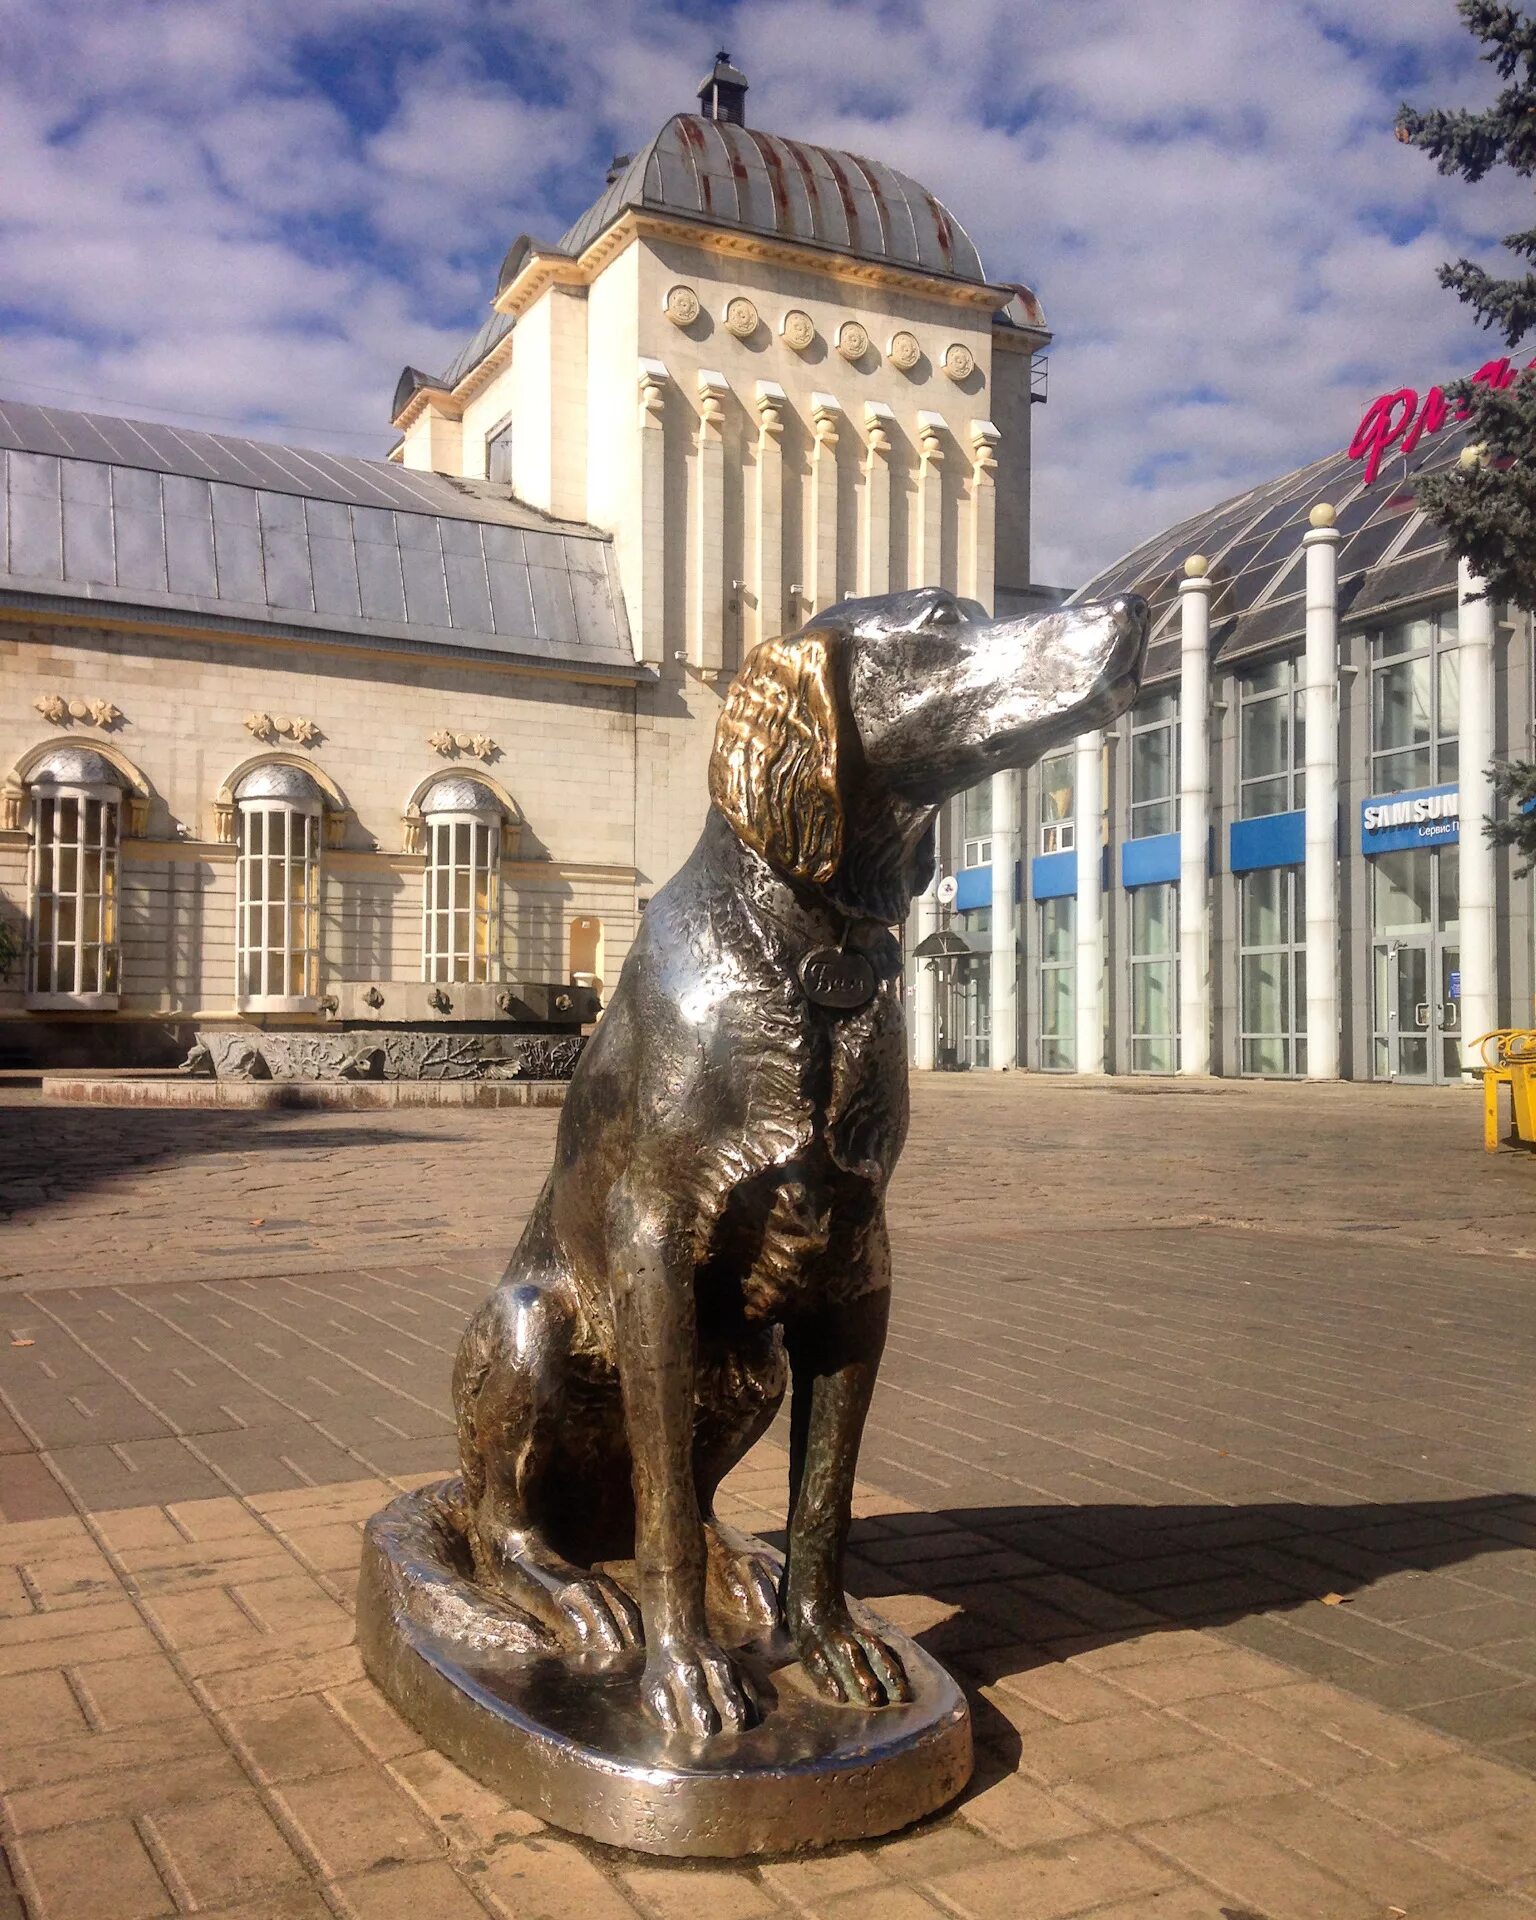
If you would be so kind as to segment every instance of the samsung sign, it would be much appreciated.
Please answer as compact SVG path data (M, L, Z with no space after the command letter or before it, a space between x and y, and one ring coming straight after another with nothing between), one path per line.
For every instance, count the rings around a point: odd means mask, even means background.
M1457 843L1459 836L1459 791L1455 785L1368 798L1361 803L1361 850L1368 855L1418 847Z

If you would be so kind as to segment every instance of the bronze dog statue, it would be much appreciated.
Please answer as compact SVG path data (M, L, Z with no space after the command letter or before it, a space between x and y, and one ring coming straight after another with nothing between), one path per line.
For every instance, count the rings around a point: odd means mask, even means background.
M842 1571L858 1448L885 1336L890 1266L883 1201L908 1125L901 952L891 930L932 877L935 812L951 795L1116 716L1135 695L1145 646L1146 608L1132 599L991 623L980 606L928 589L841 605L749 654L724 703L710 768L711 809L696 851L652 901L607 1011L578 1066L560 1122L554 1165L500 1284L466 1328L453 1377L463 1478L458 1521L472 1557L482 1639L496 1640L495 1615L538 1644L584 1652L644 1645L643 1702L662 1727L701 1737L752 1725L760 1707L726 1643L782 1622L811 1678L831 1698L872 1707L907 1697L901 1660L848 1609ZM716 1487L767 1428L792 1380L788 1553L783 1568L713 1516ZM633 1596L601 1567L634 1559Z

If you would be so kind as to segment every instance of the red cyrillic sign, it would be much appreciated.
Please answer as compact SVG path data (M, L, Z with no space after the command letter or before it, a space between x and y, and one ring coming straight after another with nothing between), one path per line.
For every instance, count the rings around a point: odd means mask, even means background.
M1365 461L1363 485L1373 484L1387 451L1394 447L1405 456L1411 453L1425 434L1438 432L1448 421L1463 422L1470 417L1470 408L1464 399L1452 409L1441 386L1435 385L1424 395L1422 405L1416 389L1403 388L1378 396L1365 411L1347 450L1349 458ZM1470 384L1486 384L1501 389L1512 385L1520 375L1507 356L1487 362L1471 376ZM1527 364L1526 371L1536 367L1535 358Z

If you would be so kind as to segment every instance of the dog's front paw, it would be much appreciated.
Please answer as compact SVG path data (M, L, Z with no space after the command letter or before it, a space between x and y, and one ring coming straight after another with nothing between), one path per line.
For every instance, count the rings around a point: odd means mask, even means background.
M913 1691L901 1661L885 1641L870 1630L857 1626L845 1607L798 1619L793 1631L802 1664L822 1692L838 1702L871 1708L911 1700Z
M665 1730L701 1737L723 1732L741 1732L761 1719L761 1707L742 1673L721 1649L703 1636L668 1640L649 1653L641 1680L641 1696L648 1710Z

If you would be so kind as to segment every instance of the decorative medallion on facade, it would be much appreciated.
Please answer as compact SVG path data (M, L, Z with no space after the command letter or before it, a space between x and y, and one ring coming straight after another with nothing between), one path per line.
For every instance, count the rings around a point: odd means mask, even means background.
M864 357L868 350L869 344L868 332L862 324L856 321L846 321L840 327L837 338L837 349L840 355L850 362L856 362Z
M94 698L70 697L54 692L40 696L34 703L34 707L50 725L90 724L109 732L120 724L124 716L112 702Z
M281 737L307 747L318 743L324 736L317 724L311 719L294 717L275 717L263 712L252 712L245 717L243 725L254 737L268 744Z
M912 371L922 358L922 349L917 337L908 330L898 330L891 338L887 353L889 361L901 371Z
M698 293L692 288L684 284L678 284L669 289L664 299L664 310L667 318L678 327L685 328L697 321L701 308Z
M500 750L493 738L465 732L456 733L445 729L440 729L427 736L426 744L439 754L447 758L456 757L459 753L469 754L488 763L499 756Z
M943 371L953 382L962 382L970 378L975 369L975 358L970 348L959 342L954 342L946 350L943 361Z
M809 349L816 339L816 327L810 315L802 310L792 309L785 313L781 322L780 332L785 344L795 351L803 353Z
M750 338L757 330L760 324L759 313L754 303L746 296L735 296L727 302L724 313L724 323L727 330L736 337L742 339Z

